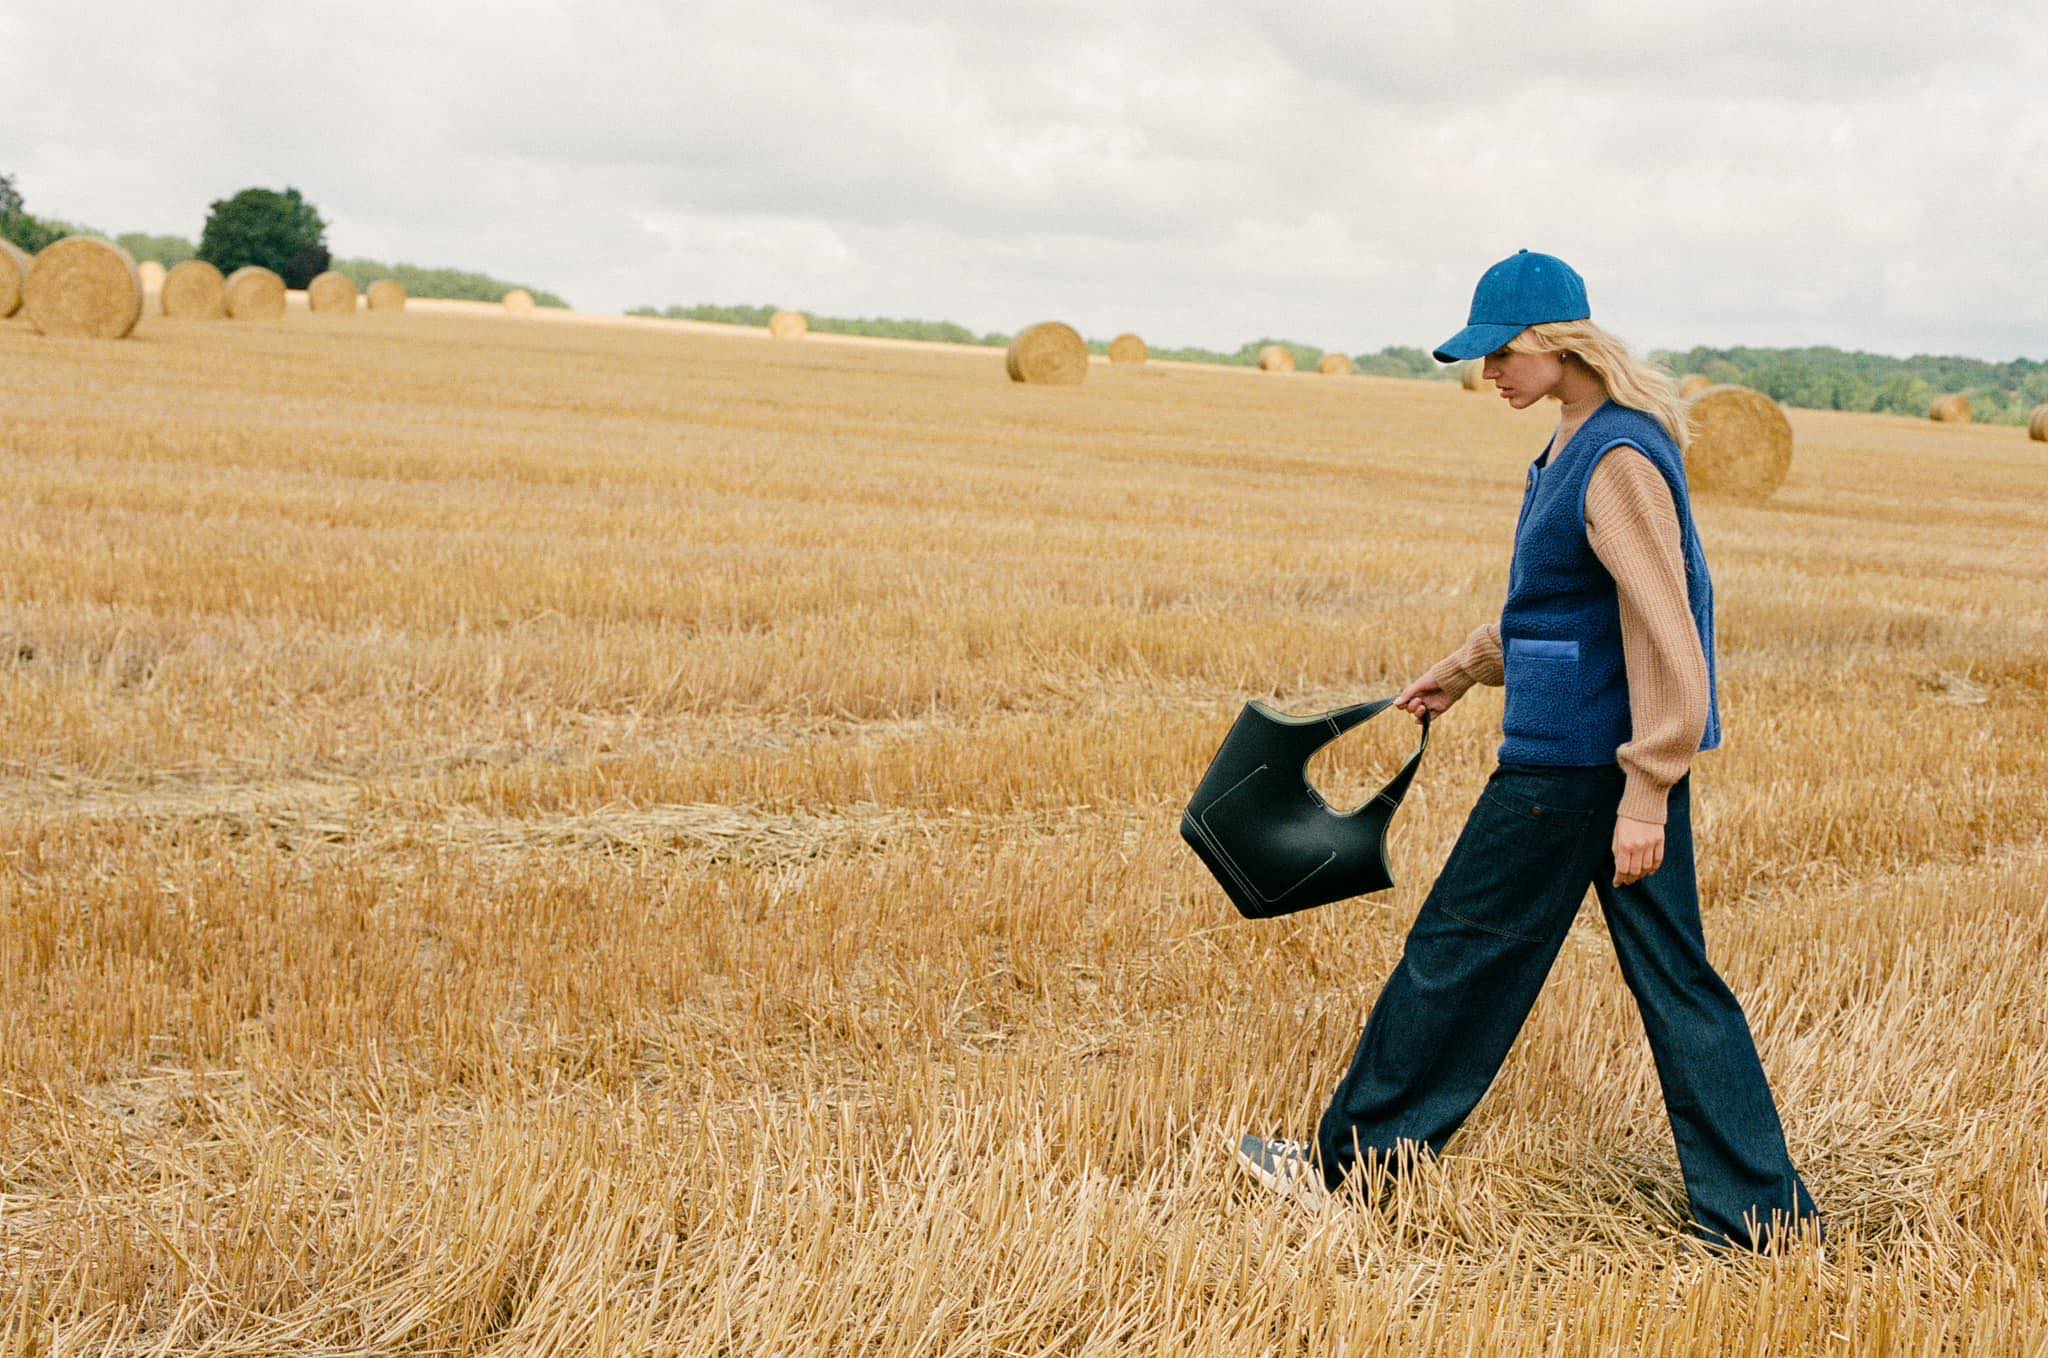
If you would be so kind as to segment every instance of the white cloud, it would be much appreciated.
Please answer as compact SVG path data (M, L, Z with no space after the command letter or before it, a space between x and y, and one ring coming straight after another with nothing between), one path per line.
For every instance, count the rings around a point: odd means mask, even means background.
M1159 342L1223 345L1277 333L1336 348L1429 347L1456 328L1480 269L1520 246L1559 252L1586 273L1596 314L1642 344L1831 342L1886 350L2048 355L2042 222L2048 218L2048 27L2025 1L1917 6L1758 3L1676 6L1566 0L1539 7L1040 3L1024 23L1013 7L802 2L753 5L194 3L168 19L161 5L33 1L0 15L0 48L13 78L0 156L37 210L121 229L197 231L208 201L248 184L297 185L327 212L338 251L481 268L551 287L591 310L676 301L775 301L836 313L925 315L996 330L1059 314L1097 335L1134 327Z

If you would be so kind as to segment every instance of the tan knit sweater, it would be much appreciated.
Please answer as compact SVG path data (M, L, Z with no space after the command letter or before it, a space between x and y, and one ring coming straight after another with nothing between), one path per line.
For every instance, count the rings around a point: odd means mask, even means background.
M1688 602L1679 525L1670 489L1647 455L1625 445L1605 455L1589 480L1585 506L1588 542L1616 581L1633 738L1616 748L1616 757L1626 776L1618 814L1663 825L1669 788L1686 772L1704 734L1708 702L1708 675L1702 642ZM1426 675L1455 698L1476 682L1497 686L1505 683L1498 622L1475 629L1459 649L1430 668Z

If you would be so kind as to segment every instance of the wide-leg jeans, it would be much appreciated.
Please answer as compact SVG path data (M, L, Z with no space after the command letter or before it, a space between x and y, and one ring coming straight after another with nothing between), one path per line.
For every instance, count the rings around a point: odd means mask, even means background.
M1351 1066L1320 1123L1315 1151L1327 1185L1336 1189L1356 1168L1368 1188L1384 1182L1406 1156L1439 1153L1490 1087L1546 979L1590 884L1595 889L1623 974L1645 1024L1692 1213L1684 1231L1716 1245L1760 1249L1796 1218L1823 1230L1807 1187L1791 1163L1780 1121L1744 1012L1706 955L1696 887L1688 772L1668 792L1665 853L1658 870L1623 887L1613 886L1612 838L1624 776L1618 764L1586 768L1502 764L1495 767L1406 938L1403 954L1372 1009Z

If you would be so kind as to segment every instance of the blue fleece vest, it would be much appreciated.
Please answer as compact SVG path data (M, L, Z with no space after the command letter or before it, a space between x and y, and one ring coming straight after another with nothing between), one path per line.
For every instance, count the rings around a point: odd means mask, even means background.
M1709 704L1701 751L1720 745L1712 589L1708 565L1693 522L1681 451L1654 417L1609 401L1589 417L1562 449L1548 449L1531 464L1515 536L1508 593L1500 622L1505 684L1504 740L1496 755L1501 762L1572 766L1615 764L1616 749L1633 736L1615 580L1590 546L1583 516L1589 481L1602 456L1623 443L1641 450L1663 475L1670 489L1680 526L1688 596L1707 664Z

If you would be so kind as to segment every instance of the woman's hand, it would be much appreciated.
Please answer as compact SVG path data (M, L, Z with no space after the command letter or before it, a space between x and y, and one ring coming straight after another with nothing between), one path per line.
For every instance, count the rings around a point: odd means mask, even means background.
M1448 693L1434 680L1426 674L1409 683L1394 700L1394 705L1410 712L1421 722L1425 708L1431 714L1441 714L1457 701L1457 697Z
M1665 826L1625 816L1617 816L1612 845L1612 855L1616 868L1613 884L1617 886L1627 885L1655 872L1664 860Z

